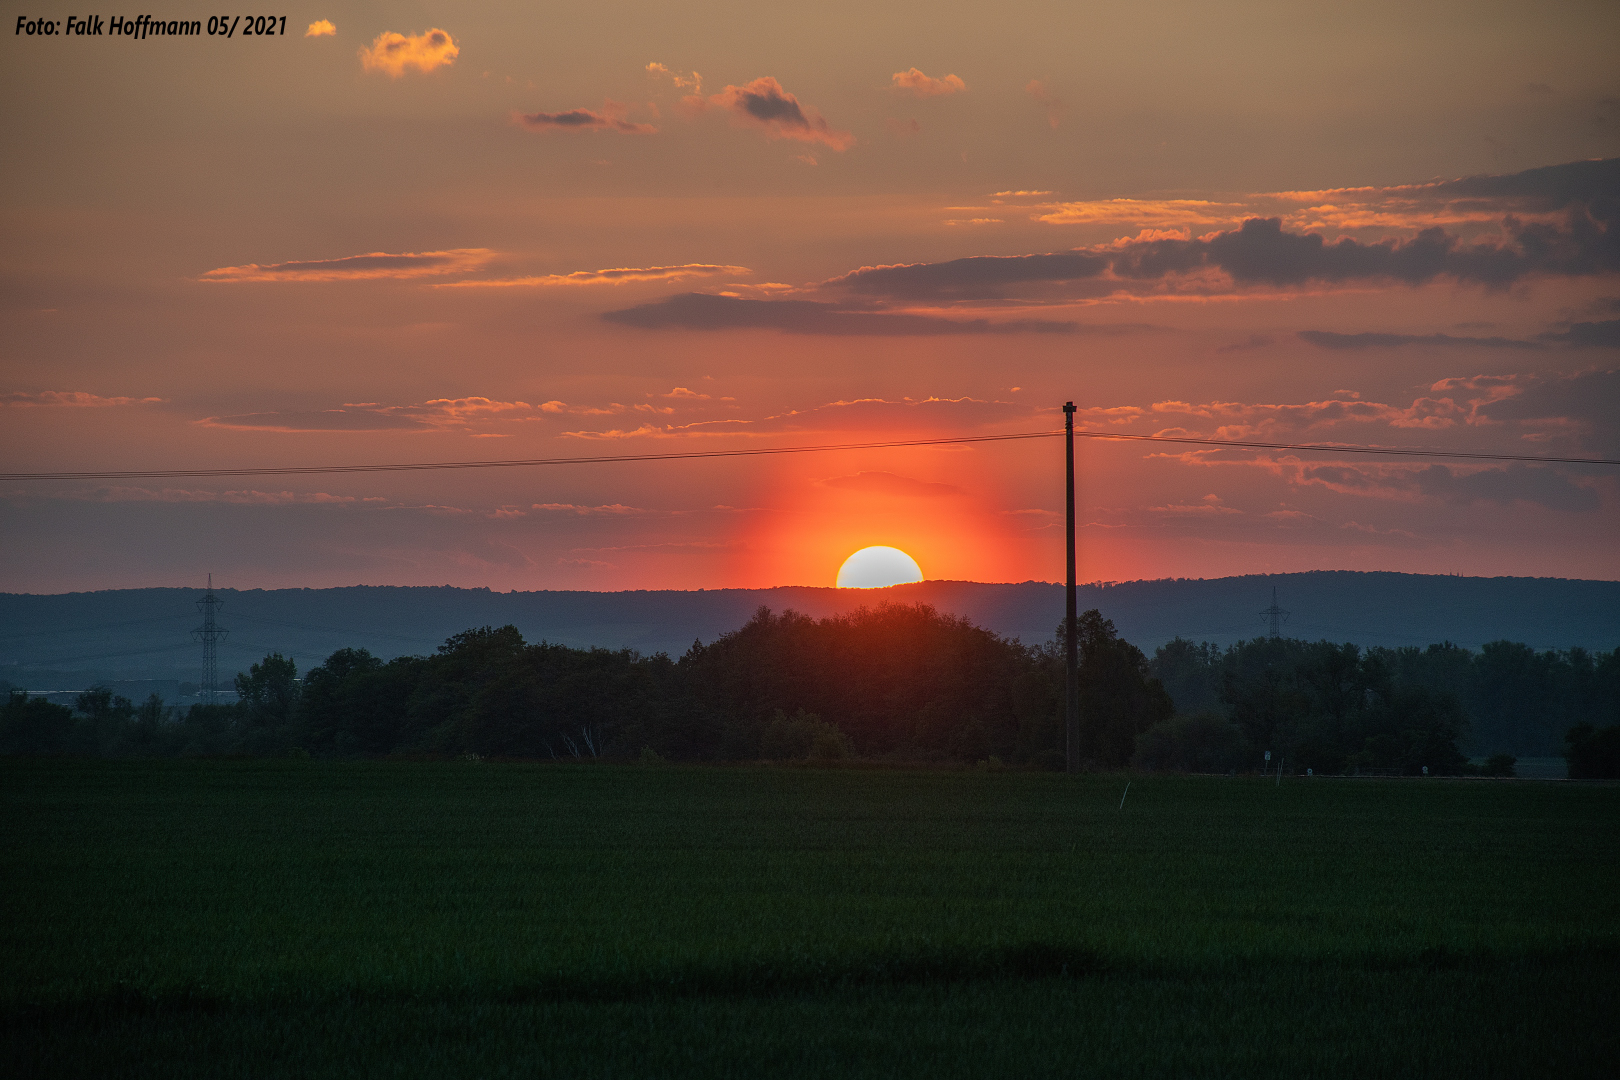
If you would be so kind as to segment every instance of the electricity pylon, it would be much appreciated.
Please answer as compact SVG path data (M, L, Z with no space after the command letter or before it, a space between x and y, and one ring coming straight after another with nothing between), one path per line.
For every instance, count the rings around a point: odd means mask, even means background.
M203 672L199 692L200 699L206 704L214 704L218 693L217 644L228 636L229 631L217 625L215 616L218 609L223 606L223 602L216 598L212 590L211 574L209 574L207 590L203 599L196 602L197 609L203 614L203 625L191 631L193 638L203 643Z
M1279 638L1281 625L1287 620L1291 613L1279 607L1276 587L1274 584L1271 606L1259 613L1262 617L1269 617L1269 637L1273 639Z

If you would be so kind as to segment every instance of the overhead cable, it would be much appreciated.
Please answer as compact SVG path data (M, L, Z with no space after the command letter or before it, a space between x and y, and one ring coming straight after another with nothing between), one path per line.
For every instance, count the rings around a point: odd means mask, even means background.
M162 479L196 479L238 477L318 475L534 467L729 458L999 442L1059 437L1065 433L1061 429L1006 434L720 450L545 458L307 466L0 473L0 482ZM1620 466L1620 459L1565 456L1491 453L1479 451L1389 447L1348 444L1316 444L1245 440L1225 440L1190 437L1075 430L1075 436L1101 440L1150 442L1239 449L1277 450L1467 460Z

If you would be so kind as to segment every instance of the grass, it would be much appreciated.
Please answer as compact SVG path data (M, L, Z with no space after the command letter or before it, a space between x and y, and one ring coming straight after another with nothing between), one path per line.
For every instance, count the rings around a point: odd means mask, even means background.
M1618 1047L1613 1003L1620 995L1620 787L1565 783L1134 777L1122 811L1123 778L1004 773L429 763L11 761L0 763L0 1026L13 1075L206 1076L648 1076L1309 1075L1606 1075Z

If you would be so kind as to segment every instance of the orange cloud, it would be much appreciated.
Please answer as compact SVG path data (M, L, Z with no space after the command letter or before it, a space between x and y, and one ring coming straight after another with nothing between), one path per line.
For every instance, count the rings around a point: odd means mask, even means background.
M1185 515L1216 515L1241 514L1241 510L1224 504L1218 495L1211 493L1203 497L1196 503L1180 503L1148 508L1155 512Z
M625 406L614 402L608 409L582 405L571 405L556 399L542 403L538 408L540 412L548 414L585 415L591 416L598 415L609 415L624 411Z
M603 284L619 284L628 282L671 281L694 277L731 276L747 275L753 273L749 268L729 265L699 264L684 264L679 266L636 268L617 268L505 279L473 280L436 284L437 288L537 287Z
M643 329L682 328L692 330L769 329L787 333L842 336L857 335L907 336L918 335L971 335L1021 333L1073 333L1082 329L1073 322L1018 319L992 321L982 318L965 320L911 312L898 312L804 300L752 299L730 292L721 294L690 292L620 310L604 312L599 318L611 323Z
M1332 399L1295 405L1216 402L1193 404L1176 401L1157 402L1150 407L1153 414L1176 417L1180 422L1177 431L1201 431L1220 439L1283 438L1348 423L1384 424L1394 428L1438 429L1451 427L1466 418L1469 410L1451 398L1424 398L1416 399L1407 407L1369 401Z
M954 74L949 74L942 79L930 78L915 66L906 71L894 73L891 77L893 90L908 92L922 98L948 95L966 91L967 87L964 81Z
M304 37L332 36L336 34L336 27L330 20L323 19L310 23Z
M1511 175L1470 177L1428 185L1414 217L1397 208L1414 235L1370 238L1303 231L1288 224L1291 214L1259 214L1265 200L1280 204L1280 196L1247 196L1239 207L1243 219L1215 232L1185 224L1175 229L1142 229L1136 237L1066 251L1014 256L971 256L938 263L865 267L826 284L847 286L852 293L912 300L1006 300L1014 290L1027 300L1080 300L1108 295L1209 296L1245 289L1314 288L1402 282L1415 286L1443 278L1501 290L1533 276L1585 277L1620 272L1620 250L1614 245L1615 211L1612 193L1620 182L1620 158L1545 167ZM1111 217L1138 218L1133 224L1179 216L1186 221L1222 216L1233 204L1170 200L1054 205L1072 220L1104 222ZM1620 331L1594 321L1570 324L1568 331L1538 335L1539 342L1601 348L1620 341ZM1475 212L1469 208L1493 207L1503 216L1488 232L1450 231L1426 222L1425 214ZM1363 347L1390 343L1383 336L1351 341L1312 334L1314 344ZM1524 347L1523 343L1479 341L1465 344Z
M496 254L488 249L471 248L417 253L392 254L380 252L328 260L299 261L274 264L249 264L212 269L200 276L198 280L211 282L324 281L381 279L403 279L466 272L479 268Z
M530 509L539 511L567 513L582 516L596 516L601 515L618 516L651 514L653 511L617 503L594 506L565 503L538 503L532 505Z
M35 394L20 392L0 392L0 406L17 407L100 407L160 403L165 400L157 397L136 398L130 397L108 397L77 391L46 391Z
M1088 429L1106 424L1169 437L1204 437L1227 440L1321 438L1346 430L1357 441L1390 439L1394 445L1410 441L1412 432L1421 431L1433 436L1472 429L1469 439L1485 437L1481 429L1492 429L1497 446L1557 440L1595 449L1614 445L1619 427L1612 404L1620 390L1620 370L1589 370L1564 377L1521 373L1445 378L1432 383L1428 393L1404 405L1365 400L1352 391L1337 391L1332 398L1295 404L1213 401L1201 403L1159 401L1146 408L1131 406L1083 409L1079 419ZM1203 449L1167 455L1200 464L1253 460L1254 450Z
M1048 123L1051 128L1056 129L1059 125L1063 108L1063 102L1052 94L1045 81L1037 79L1031 81L1026 85L1025 90L1034 100L1044 106Z
M426 410L437 410L446 420L458 422L507 414L524 415L532 414L534 407L523 401L506 402L490 399L481 395L451 399L431 399L423 405Z
M1615 186L1620 163L1612 159L1545 167L1507 176L1477 176L1412 185L1246 193L1231 197L1240 201L1168 200L1108 200L1035 204L1035 220L1053 224L1206 226L1232 228L1249 218L1278 218L1288 230L1339 235L1373 230L1386 235L1441 227L1458 229L1457 235L1498 241L1507 218L1512 218L1511 234L1532 223L1567 230L1569 214L1577 205L1596 206L1595 220L1608 223L1601 196ZM1008 196L1050 194L1050 192L997 192L992 199Z
M624 134L655 134L657 130L656 126L627 120L628 107L610 99L605 101L599 111L580 108L556 113L538 112L531 114L513 113L513 121L531 130L543 132L614 132Z
M402 76L408 69L413 68L424 73L452 64L459 54L459 48L449 34L441 29L433 28L421 34L407 36L394 32L380 33L370 47L360 49L358 54L365 72L381 72L395 78Z
M1047 204L1040 207L1045 213L1033 216L1032 220L1054 224L1114 224L1148 226L1184 225L1231 225L1241 221L1251 213L1245 204L1181 199L1159 200L1122 199Z
M1034 408L1016 403L970 398L906 398L895 400L876 398L841 400L803 410L792 410L754 420L737 419L711 420L661 426L645 423L633 429L562 431L561 436L584 439L675 438L695 436L764 436L768 435L849 432L857 433L924 434L986 427L1016 421L1029 421Z
M536 406L520 401L501 401L479 396L433 399L418 405L385 405L378 403L347 403L338 408L310 412L280 411L209 417L195 422L204 427L291 433L304 432L343 432L464 430L471 425L493 421L524 421L536 419L545 414L569 410L558 401Z
M1409 503L1480 505L1528 504L1562 512L1591 513L1601 509L1601 498L1590 482L1547 467L1519 464L1479 466L1470 465L1303 461L1294 456L1238 459L1208 458L1194 460L1191 455L1180 455L1185 464L1213 467L1244 467L1269 472L1297 488L1318 487L1343 495ZM1405 530L1383 529L1350 521L1338 527L1382 535L1413 535Z
M157 489L125 486L110 486L79 493L68 493L65 497L100 502L219 502L256 505L373 503L386 501L378 497L359 498L322 492L294 492L290 491L268 492L253 489L218 491L172 488Z
M708 109L708 101L702 96L702 75L694 70L687 77L672 71L662 63L652 62L647 64L645 69L650 77L657 78L668 77L676 88L690 91L680 99L676 111L690 121Z
M754 80L743 87L728 85L724 90L708 99L713 105L730 110L737 121L762 127L770 138L784 138L824 145L835 151L844 151L856 141L852 133L833 129L815 110L806 110L794 95L787 93L775 78L766 76Z
M662 63L650 62L645 68L649 75L655 77L667 77L671 79L675 87L681 89L689 89L696 93L701 93L702 76L693 70L688 77L672 71Z

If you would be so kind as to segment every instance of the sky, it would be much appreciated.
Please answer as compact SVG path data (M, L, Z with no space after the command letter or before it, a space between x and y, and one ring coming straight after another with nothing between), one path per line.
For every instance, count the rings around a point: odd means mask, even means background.
M113 14L24 13L0 60L5 97L0 310L0 591L48 592L215 583L240 588L406 585L603 590L832 585L846 555L873 544L907 551L930 579L1063 579L1063 442L1055 438L779 455L453 471L74 481L16 477L31 472L260 468L682 453L1056 431L1068 400L1083 431L1562 457L1620 457L1620 12L1612 2L1462 3L825 3L814 5L330 3L286 8L270 34L209 33L212 6L175 0L145 14L182 34L113 33ZM1620 569L1620 469L1577 464L1392 458L1081 438L1077 452L1080 580L1104 581L1335 569L1616 579Z

